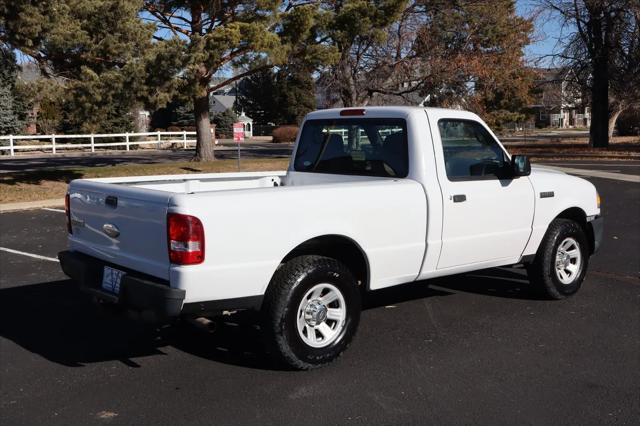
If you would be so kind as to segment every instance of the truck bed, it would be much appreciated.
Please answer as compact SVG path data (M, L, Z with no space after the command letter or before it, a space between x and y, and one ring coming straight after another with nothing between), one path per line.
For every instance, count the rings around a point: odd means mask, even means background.
M137 188L174 193L188 194L193 193L240 189L245 189L277 186L281 185L281 178L286 175L286 171L268 171L263 172L223 173L164 175L87 179L86 181L119 185Z

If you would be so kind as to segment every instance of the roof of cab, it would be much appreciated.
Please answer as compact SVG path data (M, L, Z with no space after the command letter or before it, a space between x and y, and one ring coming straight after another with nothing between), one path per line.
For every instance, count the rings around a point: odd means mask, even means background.
M468 111L453 109L411 106L372 106L370 107L359 107L337 108L326 109L313 111L306 116L306 119L322 119L345 118L353 118L358 116L341 116L340 113L345 110L356 110L360 109L365 111L364 117L373 118L404 118L413 113L423 111L429 115L433 114L438 116L449 115L458 117L463 116L469 117L476 115Z

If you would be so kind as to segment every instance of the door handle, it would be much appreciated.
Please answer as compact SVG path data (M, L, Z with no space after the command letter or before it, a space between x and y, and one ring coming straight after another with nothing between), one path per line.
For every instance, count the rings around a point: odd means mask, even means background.
M464 194L456 194L458 195L453 195L453 197L452 198L454 203L457 203L466 201L466 195Z

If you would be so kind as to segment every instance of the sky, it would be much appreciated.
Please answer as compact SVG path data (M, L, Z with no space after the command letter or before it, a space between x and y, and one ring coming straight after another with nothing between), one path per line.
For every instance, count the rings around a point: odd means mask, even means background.
M561 24L555 19L547 13L541 13L533 24L535 24L533 37L534 41L525 50L526 58L532 61L540 60L540 65L549 65L551 61L544 55L549 55L553 53L562 34ZM537 11L536 0L516 0L516 10L519 15L525 17L530 17L536 14Z

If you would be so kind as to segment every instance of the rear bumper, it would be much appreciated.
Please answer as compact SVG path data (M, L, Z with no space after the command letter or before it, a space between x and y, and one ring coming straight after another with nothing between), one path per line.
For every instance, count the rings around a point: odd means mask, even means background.
M601 216L597 216L588 222L591 229L590 230L593 236L593 243L592 247L593 249L592 253L596 253L600 247L603 239L604 227L604 218Z
M125 308L142 312L150 311L157 319L161 320L179 316L181 312L186 291L179 289L171 288L168 283L154 277L146 276L116 265L112 265L82 253L71 251L62 251L58 255L63 272L78 283L81 290L94 296L100 300L117 304ZM121 282L119 294L114 294L103 290L101 286L104 266L111 266L125 272Z

